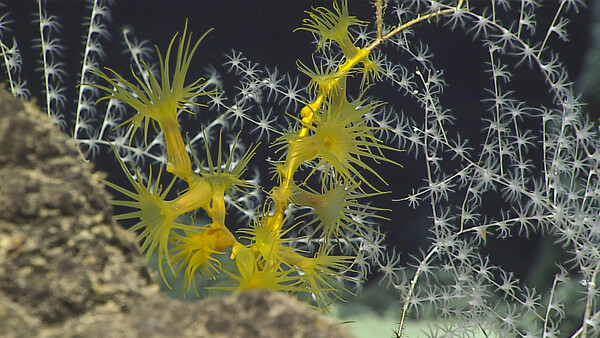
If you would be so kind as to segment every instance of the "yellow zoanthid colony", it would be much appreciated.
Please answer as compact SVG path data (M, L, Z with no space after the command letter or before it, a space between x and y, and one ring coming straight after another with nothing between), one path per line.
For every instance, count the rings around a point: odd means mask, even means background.
M224 162L220 138L216 162L207 145L205 154L192 154L193 166L178 121L178 113L189 105L198 105L196 97L213 93L201 90L204 84L200 79L186 85L186 73L203 37L195 41L186 26L181 37L175 36L160 61L160 78L155 77L147 65L148 79L142 79L133 73L136 83L130 82L112 70L95 70L94 74L107 81L109 85L89 84L110 94L102 99L122 100L138 112L123 124L135 131L143 124L145 140L151 123L164 135L167 157L166 171L187 183L187 188L172 200L165 199L173 183L163 190L159 184L162 168L144 184L135 166L131 172L121 163L134 192L110 182L105 183L131 199L112 201L116 205L129 207L133 210L116 218L140 220L130 230L137 231L147 258L156 253L160 271L166 284L164 269L184 274L185 289L190 290L198 273L204 278L220 280L213 289L238 290L261 288L287 291L313 300L318 307L325 309L346 290L344 279L350 279L355 259L354 255L336 255L337 249L350 243L348 236L366 238L366 234L377 230L356 220L353 216L382 217L375 213L382 210L360 201L380 192L373 183L365 179L365 171L383 181L373 164L383 161L396 164L384 153L397 150L383 144L372 132L378 128L367 125L364 116L380 104L361 99L349 100L346 92L348 80L356 74L362 76L361 88L365 88L379 78L381 70L369 57L370 51L355 45L349 29L353 26L366 24L349 15L347 2L334 2L334 9L315 8L301 28L319 36L319 48L330 48L333 43L343 51L344 59L338 66L325 68L315 65L314 69L300 64L300 70L311 78L309 89L314 92L314 101L305 104L296 120L297 124L273 142L282 159L273 166L278 185L271 190L255 221L234 233L225 225L226 211L225 197L233 189L243 192L253 184L242 177L256 147L250 147L238 162L232 165L233 153ZM318 248L312 252L288 244L299 239L288 235L293 228L312 227L309 237L318 241ZM179 216L202 209L211 220L204 226L181 223ZM286 210L290 204L309 208L310 222L288 220ZM235 264L223 264L215 257L227 252ZM176 50L176 60L171 67L171 50ZM310 162L309 170L300 168Z

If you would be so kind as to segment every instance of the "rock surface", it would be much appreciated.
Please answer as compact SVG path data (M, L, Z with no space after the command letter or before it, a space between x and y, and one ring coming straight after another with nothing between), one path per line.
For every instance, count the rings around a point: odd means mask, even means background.
M18 101L2 89L0 95L0 326L3 337L216 337L348 337L344 328L298 301L284 294L265 291L238 293L194 303L185 303L169 299L160 292L138 249L134 236L119 227L112 219L108 195L99 182L103 175L93 172L91 164L85 163L70 139L56 128L49 119L31 104Z

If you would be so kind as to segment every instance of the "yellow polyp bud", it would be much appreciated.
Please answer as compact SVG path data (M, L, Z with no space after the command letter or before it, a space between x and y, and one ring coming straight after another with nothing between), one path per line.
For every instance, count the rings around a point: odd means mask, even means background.
M166 118L159 121L159 124L164 133L167 152L167 171L187 181L191 172L191 161L185 147L181 133L179 129L179 124L174 120L170 118Z
M301 110L301 115L304 121L305 118L312 118L314 110L311 106L312 105L305 105Z
M302 108L301 113L302 118L308 117L311 118L311 122L314 115L320 108L324 98L330 89L329 87L329 89L324 92L323 91L325 90L320 89L320 93L319 95L315 100L315 101L309 104Z
M322 98L323 97L319 96L316 101L303 107L301 110L302 122L303 126L301 130L299 131L298 135L301 137L308 135L309 126L313 123L315 114L319 109L322 102Z

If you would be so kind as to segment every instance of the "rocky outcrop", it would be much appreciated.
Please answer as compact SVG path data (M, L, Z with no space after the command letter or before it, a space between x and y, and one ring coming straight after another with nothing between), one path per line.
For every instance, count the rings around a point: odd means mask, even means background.
M94 172L91 164L84 161L71 140L54 126L49 119L31 104L19 102L3 89L0 93L0 326L4 337L71 337L75 336L96 337L348 337L341 327L300 302L283 294L264 291L236 293L199 302L185 303L167 298L159 290L139 251L133 235L120 228L112 219L107 193L99 182L103 175Z

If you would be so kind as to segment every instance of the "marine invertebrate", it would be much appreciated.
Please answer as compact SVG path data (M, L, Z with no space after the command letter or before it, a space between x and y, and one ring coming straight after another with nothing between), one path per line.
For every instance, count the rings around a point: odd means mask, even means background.
M94 119L77 119L78 141L90 155L97 154L98 145L112 141L125 162L133 163L143 177L149 165L188 168L174 159L186 157L168 153L163 136L180 139L181 148L194 157L189 175L182 169L170 193L179 189L178 208L192 215L210 216L206 224L198 219L181 222L194 228L171 230L171 268L183 276L187 291L200 276L217 279L215 289L232 290L253 287L276 288L294 293L323 307L344 292L335 292L349 285L354 292L372 271L379 271L398 294L403 307L399 326L401 332L408 318L435 311L437 315L450 317L461 324L439 329L443 332L464 333L464 329L510 336L554 336L568 331L580 336L593 335L597 321L597 204L598 133L570 82L578 66L565 66L561 44L573 55L577 44L564 44L568 26L582 25L582 0L550 2L510 1L413 0L386 4L376 0L374 23L363 22L349 15L373 12L361 2L339 2L310 10L299 36L315 35L316 52L297 62L300 78L293 77L285 67L286 49L279 51L257 43L250 47L280 58L258 64L249 59L261 59L243 43L227 54L226 64L206 70L207 84L200 92L223 84L224 90L198 99L207 103L211 111L194 115L178 114L181 137L158 127L144 134L149 142L134 139L121 127L111 139L106 133L121 122L124 104L112 99L98 104L111 108L106 115L94 115L103 125L94 130ZM541 286L522 277L531 272L498 263L518 251L510 247L518 237L530 251L538 242L553 243L567 258L555 259L562 268L541 278ZM236 163L246 155L257 137L275 144L276 154L259 146L260 157L247 160L249 167L263 161L272 167L273 181L260 180L253 170L238 173ZM559 289L571 282L587 301L580 302L579 321L570 328ZM145 82L143 60L151 56L131 40L131 32L125 34L136 75ZM384 190L392 188L396 203L391 214L376 208ZM382 170L392 159L410 168L387 176ZM218 160L215 130L223 127L222 160ZM390 251L384 247L394 235L403 249ZM303 276L321 261L332 269L315 268L311 282ZM57 92L49 88L49 111L55 107ZM15 48L4 48L5 64L15 53ZM407 150L413 161L387 147ZM228 189L215 189L219 183L236 182ZM270 31L278 30L270 20L261 20ZM231 149L239 129L243 129L235 148ZM292 59L301 54L288 52ZM376 217L389 216L390 222ZM391 236L384 231L398 231Z
M254 153L253 146L233 165L233 152L223 164L220 138L216 164L206 144L206 165L192 153L197 171L193 170L178 122L178 110L188 111L186 105L200 105L194 99L213 92L202 92L201 78L185 85L186 74L192 58L205 34L192 45L186 26L178 44L173 77L170 81L170 53L177 35L171 40L164 59L160 57L160 79L155 78L145 61L140 61L149 75L145 80L133 73L137 86L110 69L109 75L97 69L92 72L110 85L89 84L109 94L99 100L121 100L138 112L126 121L132 133L143 124L146 141L150 122L164 134L167 151L167 170L189 186L173 200L165 200L171 185L163 191L152 185L152 176L146 186L142 185L139 173L134 169L135 178L122 166L136 194L107 181L110 186L135 201L113 201L115 205L132 207L139 210L119 216L120 219L140 217L140 221L132 230L144 229L139 237L144 240L143 249L148 257L156 251L161 274L166 281L163 268L164 263L176 274L183 270L185 289L190 290L196 271L211 279L224 273L234 282L228 286L218 286L213 289L271 288L296 293L308 292L320 307L325 307L347 289L341 283L353 260L352 256L336 256L332 246L348 240L348 235L363 237L363 232L371 229L353 220L346 214L373 215L381 209L359 204L356 199L367 197L363 185L376 189L361 173L365 170L382 179L376 171L362 161L367 158L393 163L382 152L395 149L384 145L371 132L379 128L367 126L363 116L380 105L360 99L348 102L346 95L347 78L355 64L369 62L368 53L354 46L347 28L359 22L348 17L346 3L342 2L341 8L335 3L336 16L325 10L317 10L306 24L307 29L321 34L324 40L334 40L343 49L348 60L325 77L314 76L318 94L317 100L302 109L301 128L284 136L276 141L285 160L278 168L280 185L275 188L261 215L249 229L241 229L239 240L226 225L225 195L233 188L244 194L244 189L253 185L241 177ZM312 258L289 244L297 239L283 237L300 224L296 222L286 226L284 211L291 203L314 208L319 224L316 234L324 240ZM195 209L203 209L211 220L207 226L181 225L176 218ZM326 168L320 176L322 194L318 195L310 191L307 181L322 163ZM294 174L302 163L318 161L303 182L296 184ZM238 271L230 271L213 256L229 249ZM355 188L364 193L354 193Z

